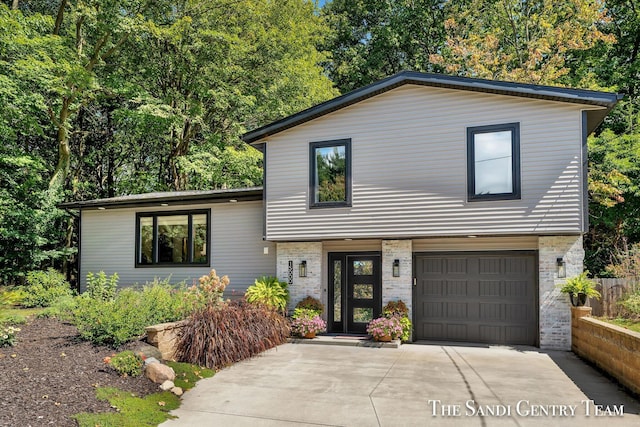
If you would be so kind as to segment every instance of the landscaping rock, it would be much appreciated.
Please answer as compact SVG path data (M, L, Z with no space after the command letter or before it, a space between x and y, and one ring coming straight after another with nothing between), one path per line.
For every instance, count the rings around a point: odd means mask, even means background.
M183 393L183 391L181 387L173 387L171 390L171 392L177 396L181 396Z
M174 370L170 367L166 365L159 363L153 363L146 366L145 373L146 377L152 381L157 384L161 384L167 380L173 381L175 378L175 374Z
M165 380L160 386L160 388L164 391L170 390L174 388L175 386L174 382L169 380Z
M145 342L141 341L137 341L127 346L127 347L135 353L143 355L146 358L154 358L158 360L162 359L162 354L158 348Z
M144 363L145 363L145 366L148 365L156 363L160 363L160 362L157 358L153 357L150 357L146 359Z

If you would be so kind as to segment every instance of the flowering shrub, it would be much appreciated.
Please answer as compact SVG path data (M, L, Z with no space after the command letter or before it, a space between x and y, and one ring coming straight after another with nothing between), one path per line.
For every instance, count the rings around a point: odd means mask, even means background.
M293 334L301 336L312 333L324 332L326 329L326 322L319 316L315 310L311 309L296 308L294 312L291 328Z
M307 296L296 304L296 309L307 309L312 310L316 312L316 314L321 315L324 310L324 305L317 299L311 296Z
M399 318L394 316L389 318L385 317L381 317L373 320L367 325L367 333L371 335L376 339L383 338L381 337L390 336L392 340L399 338L402 334L402 326Z
M401 299L396 301L390 301L385 305L383 309L383 313L384 317L390 318L394 317L398 318L402 327L402 333L400 337L403 342L408 342L411 336L412 323L408 316L409 311L405 303Z
M396 301L390 301L384 306L383 310L383 314L387 317L399 316L401 317L408 316L409 311L405 303L401 299Z
M122 376L130 376L135 377L141 375L144 362L142 357L129 350L104 358L104 362L108 364L112 368Z
M15 337L16 333L20 331L20 329L12 326L8 326L2 328L0 335L0 347L13 346L15 342Z
M199 278L198 283L188 289L189 296L194 299L195 303L203 306L211 304L216 304L222 301L223 292L230 282L229 278L226 275L221 278L217 275L216 270L212 269L208 275L205 275Z

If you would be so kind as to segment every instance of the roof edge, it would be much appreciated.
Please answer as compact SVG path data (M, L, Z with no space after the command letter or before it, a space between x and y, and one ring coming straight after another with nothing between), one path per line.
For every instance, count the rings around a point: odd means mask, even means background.
M79 209L98 209L134 207L163 206L173 206L189 204L197 204L229 202L233 200L238 202L243 201L249 201L262 200L263 192L263 187L252 187L244 189L216 190L206 190L198 192L182 192L146 193L119 197L60 203L57 208L70 210Z
M403 85L409 84L465 90L480 92L572 103L600 106L610 111L623 96L618 93L520 83L444 75L445 74L423 73L411 71L403 71L396 74L299 112L246 133L241 137L246 143L253 144L267 137L296 126Z

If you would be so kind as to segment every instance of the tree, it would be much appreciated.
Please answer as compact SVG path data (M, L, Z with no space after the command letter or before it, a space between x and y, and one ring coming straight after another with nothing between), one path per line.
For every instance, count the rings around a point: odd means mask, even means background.
M615 40L613 36L602 31L600 25L608 20L602 0L568 0L561 2L550 0L521 1L513 0L460 0L450 2L447 6L447 18L445 22L447 41L442 51L431 56L431 60L445 69L447 73L483 78L552 85L571 85L568 63L574 53L592 48L600 42L611 43Z
M324 5L323 12L331 28L327 41L320 46L331 52L331 58L325 65L330 76L342 92L350 91L403 70L426 71L442 71L443 67L430 61L430 56L441 51L445 38L445 0L388 0L383 2L376 0L335 0Z

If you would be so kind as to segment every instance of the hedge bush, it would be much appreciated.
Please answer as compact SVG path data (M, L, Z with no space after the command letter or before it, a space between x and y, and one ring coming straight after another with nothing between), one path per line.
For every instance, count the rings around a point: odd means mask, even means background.
M52 268L45 271L31 271L27 273L26 280L26 286L24 287L25 295L21 302L21 306L29 308L36 307L48 307L61 297L69 296L73 295L70 284L66 281L64 275Z
M186 297L184 287L176 288L170 285L167 280L163 281L156 280L140 289L130 288L124 288L118 291L112 300L106 300L99 298L91 298L87 293L77 298L77 306L73 311L73 320L82 338L97 344L103 344L115 347L138 338L145 333L145 327L159 323L174 321L185 318L191 310Z
M290 333L289 322L281 314L267 307L248 303L244 300L219 304L211 304L194 312L188 319L179 339L177 347L177 359L181 361L207 367L213 369L218 369L248 358L273 347L285 343Z

